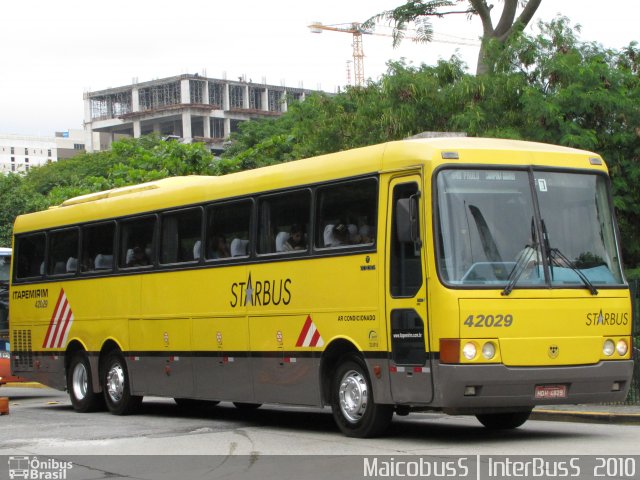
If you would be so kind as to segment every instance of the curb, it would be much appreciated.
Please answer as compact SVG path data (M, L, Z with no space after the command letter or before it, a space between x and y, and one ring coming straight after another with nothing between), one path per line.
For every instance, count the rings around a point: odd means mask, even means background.
M551 410L537 409L532 412L530 419L533 420L562 421L570 422L599 423L630 424L636 425L640 425L640 414L628 413L601 412L589 411L559 410Z
M11 388L43 388L41 389L47 388L46 386L41 384L37 382L9 382L7 383L2 385L0 388L6 388L4 387Z

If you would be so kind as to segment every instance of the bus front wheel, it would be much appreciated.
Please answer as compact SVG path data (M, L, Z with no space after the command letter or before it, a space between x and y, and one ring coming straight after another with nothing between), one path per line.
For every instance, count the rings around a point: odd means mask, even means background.
M132 395L130 391L130 381L125 360L119 351L110 352L105 361L103 372L103 385L104 397L108 408L111 413L117 415L127 415L135 412L139 407L142 401L142 397Z
M92 380L90 362L85 352L78 352L73 355L67 371L67 387L72 405L75 411L85 413L96 411L104 408L104 401L102 395L98 393L94 393L92 389Z
M475 417L487 428L493 430L506 430L518 428L526 422L531 414L531 410L521 412L500 413L490 414L479 414Z
M335 371L332 383L331 400L332 411L335 421L342 432L349 437L365 438L379 435L389 426L393 413L393 406L375 403L368 373L364 363L359 357L352 356L340 363Z

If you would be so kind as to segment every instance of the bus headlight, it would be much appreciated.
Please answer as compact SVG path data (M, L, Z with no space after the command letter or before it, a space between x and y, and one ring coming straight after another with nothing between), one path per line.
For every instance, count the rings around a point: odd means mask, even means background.
M609 339L607 339L604 343L603 347L603 351L604 355L609 356L611 356L614 352L616 347L613 341Z
M485 359L489 360L493 359L496 353L496 349L494 344L491 342L487 342L483 345L482 350L482 354Z
M628 346L626 342L626 341L622 339L618 341L616 345L616 349L617 353L621 356L625 356L628 350Z
M477 348L475 344L471 342L469 342L464 345L463 349L463 353L464 357L468 360L473 360L476 356L477 352Z

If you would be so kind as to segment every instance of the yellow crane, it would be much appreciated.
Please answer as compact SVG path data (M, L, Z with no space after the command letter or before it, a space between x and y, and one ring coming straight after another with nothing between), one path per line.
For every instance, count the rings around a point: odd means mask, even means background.
M355 86L364 86L365 81L364 68L364 55L362 38L363 34L383 36L391 37L391 34L373 32L362 28L362 24L355 22L343 24L324 25L322 22L313 22L309 27L312 33L321 33L324 31L330 31L348 33L353 35L353 46L354 82ZM458 44L459 45L478 46L480 43L476 40L438 33L434 33L433 42ZM417 40L417 37L407 36L403 38Z

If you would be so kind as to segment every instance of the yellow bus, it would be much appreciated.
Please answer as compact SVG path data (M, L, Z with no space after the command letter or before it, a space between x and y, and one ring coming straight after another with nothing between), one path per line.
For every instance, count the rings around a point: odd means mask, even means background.
M133 413L146 395L173 397L180 404L227 401L245 409L267 404L330 406L337 424L346 435L364 437L382 433L394 415L427 410L474 415L488 428L515 428L524 423L535 405L623 401L632 376L630 294L622 270L607 170L602 158L594 153L550 145L497 139L440 138L392 142L219 177L193 176L167 179L74 198L46 211L20 216L15 223L10 307L14 373L69 392L73 407L81 413L106 407L114 414Z

